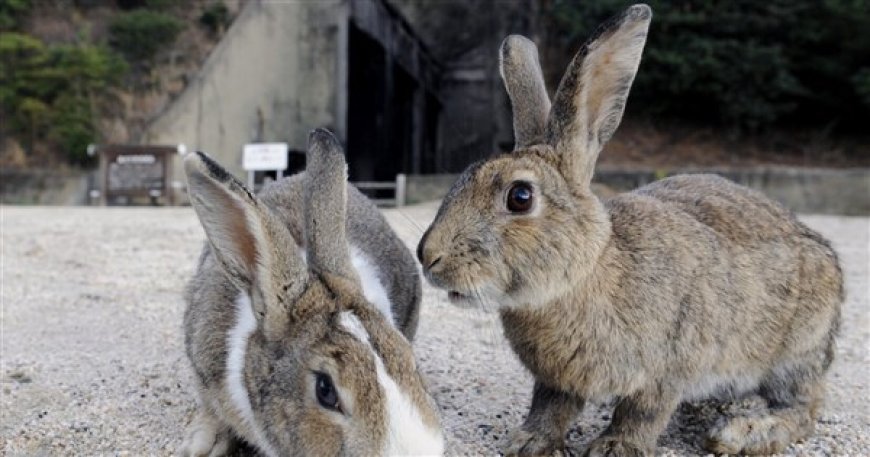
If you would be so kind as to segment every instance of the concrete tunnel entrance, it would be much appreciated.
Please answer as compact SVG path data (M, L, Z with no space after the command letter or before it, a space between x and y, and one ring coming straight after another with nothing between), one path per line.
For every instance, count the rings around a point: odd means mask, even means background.
M346 137L350 181L393 181L399 173L412 174L436 172L439 118L441 105L437 97L437 76L440 70L423 45L400 16L388 6L374 13L355 8L349 19L347 51L348 74L347 83L347 130ZM366 193L372 197L382 197L386 192L371 190ZM385 6L382 2L364 3Z

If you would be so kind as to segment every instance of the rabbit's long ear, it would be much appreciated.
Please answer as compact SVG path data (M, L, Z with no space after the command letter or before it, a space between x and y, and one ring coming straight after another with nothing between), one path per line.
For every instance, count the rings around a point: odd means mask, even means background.
M550 105L549 97L547 93L536 46L531 40L519 35L510 35L503 41L500 51L500 73L511 101L513 114L513 121L516 149L543 142Z
M591 180L598 155L604 145L611 137L620 123L630 88L638 68L652 15L651 9L647 5L638 4L630 7L621 15L616 17L604 25L595 36L588 41L572 60L557 90L547 125L547 142L552 145L561 158L563 175L575 185L588 186Z
M234 284L241 289L247 291L256 283L267 298L271 298L273 291L281 290L287 304L304 290L307 279L307 272L303 261L297 251L297 245L289 231L265 206L237 180L202 151L187 155L184 161L191 201L216 257ZM266 299L267 306L272 300Z
M304 185L304 208L306 245L309 267L316 272L334 274L358 282L358 278L352 265L346 233L347 177L347 166L341 145L332 133L325 129L314 129L309 136L306 171Z

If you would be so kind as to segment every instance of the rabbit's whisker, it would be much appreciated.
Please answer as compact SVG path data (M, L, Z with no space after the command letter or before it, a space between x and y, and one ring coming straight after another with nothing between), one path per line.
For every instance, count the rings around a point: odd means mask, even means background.
M395 208L396 212L400 215L409 223L410 223L413 228L417 230L416 235L422 236L425 231L425 229L403 210L400 208Z

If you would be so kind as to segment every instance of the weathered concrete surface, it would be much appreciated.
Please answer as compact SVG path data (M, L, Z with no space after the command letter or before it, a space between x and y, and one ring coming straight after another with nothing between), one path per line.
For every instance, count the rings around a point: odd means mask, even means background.
M33 169L20 170L16 169L0 169L0 203L8 204L77 205L87 204L89 186L89 182L93 179L92 172L75 170L55 170Z
M619 191L625 191L636 188L663 177L679 174L713 173L721 175L731 180L759 191L785 205L796 212L811 213L853 215L870 215L870 168L835 169L778 166L774 167L756 167L745 169L715 168L717 169L642 170L598 169L594 179Z
M184 427L191 418L195 403L181 337L182 288L192 273L204 235L191 208L62 208L1 206L0 210L2 309L0 316L0 455L170 455L179 444ZM532 381L504 342L496 315L453 307L447 303L443 293L425 285L419 332L415 344L420 366L441 409L450 455L492 455L502 444L507 431L519 425L529 401ZM870 455L870 300L870 253L870 218L805 216L805 221L831 239L842 260L846 276L847 298L836 360L831 371L827 402L814 437L787 450L790 455ZM682 408L659 443L661 454L692 454L700 452L701 433L713 416L714 405L702 404ZM385 212L389 221L409 246L414 246L437 209L435 203ZM569 443L577 453L604 428L610 414L608 407L590 407L583 413L569 435Z
M241 153L244 144L255 141L286 141L292 150L305 151L308 131L317 127L328 127L345 138L343 111L337 114L338 96L346 81L338 79L347 73L339 71L338 46L346 41L347 23L346 3L340 0L320 0L316 2L253 0L246 4L221 41L208 58L196 79L192 81L178 99L147 128L142 140L143 144L185 144L189 150L203 150L213 155L236 175L242 176ZM175 167L178 175L182 167Z
M423 169L427 173L453 173L461 171L469 163L495 152L511 150L513 145L513 131L510 104L499 73L499 46L508 34L521 34L536 38L544 3L534 0L499 0L495 3L484 1L428 0L388 0L399 9L427 43L433 53L445 66L441 82L443 109L439 134L440 152L434 156L429 169ZM559 69L559 78L565 67Z

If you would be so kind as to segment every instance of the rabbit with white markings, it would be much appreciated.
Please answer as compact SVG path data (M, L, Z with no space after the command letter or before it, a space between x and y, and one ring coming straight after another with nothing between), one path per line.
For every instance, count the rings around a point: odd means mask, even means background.
M416 330L421 293L420 279L413 257L370 201L346 182L346 164L340 144L328 130L315 130L310 134L307 171L274 183L255 196L204 153L189 154L184 161L192 203L208 238L195 275L187 288L184 327L187 353L194 370L200 407L188 430L180 452L185 455L224 455L243 440L264 455L437 455L443 453L443 438L436 406L424 387L409 341Z
M768 409L724 418L709 431L705 446L717 453L773 453L812 433L822 403L825 375L832 361L843 296L843 281L838 259L828 242L780 205L754 191L713 175L679 175L603 201L590 192L590 184L598 154L617 128L639 63L652 15L647 5L634 5L600 29L571 62L550 105L534 44L519 35L506 38L501 49L501 73L512 103L516 144L514 152L495 156L470 166L452 187L416 252L428 279L456 301L499 303L504 333L518 357L535 378L530 410L522 426L509 437L507 454L536 455L563 449L566 430L587 402L617 399L610 426L586 450L587 455L650 455L675 408L684 400L755 393L767 401Z

